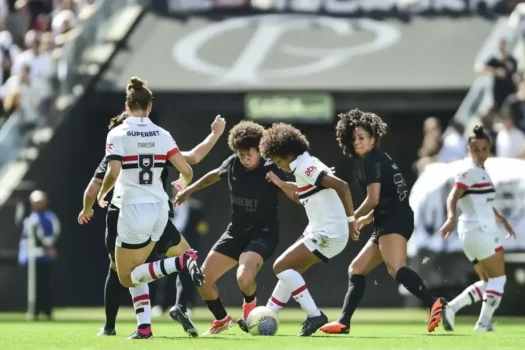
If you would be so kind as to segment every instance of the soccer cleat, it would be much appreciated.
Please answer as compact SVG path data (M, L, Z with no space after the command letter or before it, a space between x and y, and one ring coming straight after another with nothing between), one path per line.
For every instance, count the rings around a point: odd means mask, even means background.
M227 317L222 320L215 320L213 321L211 327L202 335L206 336L214 334L218 334L228 329L233 325L231 316L227 314Z
M116 332L115 329L111 329L107 330L103 327L102 326L97 334L97 336L116 336Z
M188 314L183 312L179 307L180 306L175 305L170 309L169 314L171 318L175 321L179 322L182 326L185 332L192 337L198 337L198 332L197 328L190 319Z
M324 325L320 328L321 331L327 334L349 334L350 330L349 326L347 326L337 321L333 321L335 322L328 323Z
M183 258L184 264L194 283L199 287L203 285L204 281L204 277L203 273L196 260L197 256L195 251L190 249L183 254Z
M453 331L455 327L455 314L453 310L451 310L451 308L447 306L444 310L442 314L443 322L444 329L447 331Z
M136 339L153 339L153 334L151 331L151 327L147 327L146 329L137 329L132 335L125 339L131 340Z
M242 319L238 319L237 322L238 325L243 332L248 333L249 331L247 321L246 321L241 318Z
M430 313L430 319L428 325L428 332L433 332L438 326L441 319L441 316L445 307L447 304L446 300L443 298L437 298L431 308Z
M247 321L249 315L253 310L256 306L256 299L255 299L250 303L244 303L244 301L242 306L243 310L243 314L242 319L246 321Z
M492 324L486 325L485 325L480 322L478 322L474 329L475 332L495 332L495 330Z
M307 317L307 319L303 322L302 326L303 326L298 336L310 336L314 333L322 326L328 322L328 318L325 314L321 312L321 315L317 316Z

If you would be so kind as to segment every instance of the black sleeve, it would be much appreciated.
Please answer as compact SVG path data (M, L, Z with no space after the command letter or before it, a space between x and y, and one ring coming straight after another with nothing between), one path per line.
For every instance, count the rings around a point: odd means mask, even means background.
M366 185L374 183L381 183L382 175L381 163L379 159L372 154L364 159L364 164L363 162L364 169L365 181Z
M487 61L486 65L491 67L496 68L500 67L500 65L497 59L493 57L492 57Z
M106 158L107 157L104 157L97 168L94 174L94 178L102 180L105 176L107 170L107 166L108 162Z
M268 161L267 172L269 172L271 171L276 175L283 181L290 181L290 179L287 173L281 169L277 167L278 166L274 163L270 161Z
M236 157L236 154L233 154L224 161L221 165L219 169L219 176L222 178L226 177L228 174L228 173L233 165Z

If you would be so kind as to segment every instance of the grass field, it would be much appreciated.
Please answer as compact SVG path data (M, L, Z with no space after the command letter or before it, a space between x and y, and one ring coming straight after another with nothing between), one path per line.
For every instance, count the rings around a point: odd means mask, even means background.
M57 310L54 322L24 322L24 314L0 313L0 322L2 326L0 337L0 350L51 349L148 349L209 350L258 349L267 350L280 349L320 350L339 349L470 349L525 349L525 318L496 317L496 325L497 333L479 334L472 332L476 317L458 317L457 322L457 331L452 333L444 331L441 325L433 334L428 334L426 330L427 314L421 310L389 310L366 309L359 310L354 317L350 336L329 336L319 332L309 338L298 338L296 335L305 316L300 309L289 309L281 312L281 324L277 335L273 337L255 337L241 332L236 326L225 333L211 337L192 339L187 337L179 325L172 322L167 315L153 320L153 330L155 339L132 341L124 339L135 330L134 314L132 309L122 309L119 314L116 337L96 337L95 335L103 322L103 309L71 309ZM199 309L194 312L193 318L197 321L201 333L210 325L210 317L207 310ZM334 319L340 310L324 310L330 319ZM229 309L233 316L240 315L240 310Z

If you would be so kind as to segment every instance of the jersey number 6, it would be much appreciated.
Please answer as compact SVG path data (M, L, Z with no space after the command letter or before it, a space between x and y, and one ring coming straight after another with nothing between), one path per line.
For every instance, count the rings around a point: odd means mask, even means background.
M396 173L393 177L394 182L397 186L397 192L399 196L399 200L402 201L406 198L408 192L406 183L401 173Z
M154 165L154 156L150 154L146 155L143 154L138 157L139 172L138 176L140 176L138 180L140 185L151 185L153 178L153 174L152 170Z

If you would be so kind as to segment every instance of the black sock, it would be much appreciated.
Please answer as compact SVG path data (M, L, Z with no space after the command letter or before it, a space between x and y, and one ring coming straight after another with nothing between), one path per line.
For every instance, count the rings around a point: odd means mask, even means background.
M365 275L349 275L349 285L347 293L345 297L342 314L338 321L339 322L349 327L351 320L352 316L360 301L364 293L366 284Z
M409 268L405 266L398 270L395 279L400 283L412 294L424 302L425 305L429 308L431 308L435 300L435 298L430 294L425 285L423 281L417 273Z
M104 326L104 330L113 330L115 326L116 319L119 308L120 302L120 295L122 287L119 280L117 272L110 268L106 279L104 293L104 302L106 318L106 322Z
M227 313L224 307L220 298L215 299L217 300L209 300L205 301L209 309L214 316L216 321L217 320L222 320L227 317Z
M256 296L256 291L250 296L246 295L244 292L242 293L244 298L244 302L247 304L253 302L255 300Z
M192 280L190 275L185 273L181 273L177 275L176 288L177 288L176 295L176 304L185 314L187 311L188 303L191 302L195 293L195 285Z

